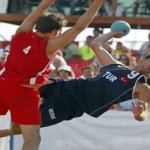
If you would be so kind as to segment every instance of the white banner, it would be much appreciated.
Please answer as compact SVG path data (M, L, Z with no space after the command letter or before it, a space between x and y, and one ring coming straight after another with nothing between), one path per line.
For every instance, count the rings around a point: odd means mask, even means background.
M0 129L5 129L10 128L10 113L7 113L7 115L1 116L0 117ZM4 138L0 138L0 150L10 150L10 137L6 137Z
M133 119L132 113L130 112L113 111L109 111L98 118L93 118L89 116L85 115L82 117L74 119L70 121L65 121L56 125L44 128L41 129L41 135L42 139L41 141L40 150L150 150L150 118L143 122L139 122ZM23 141L21 136L14 136L14 150L20 150Z

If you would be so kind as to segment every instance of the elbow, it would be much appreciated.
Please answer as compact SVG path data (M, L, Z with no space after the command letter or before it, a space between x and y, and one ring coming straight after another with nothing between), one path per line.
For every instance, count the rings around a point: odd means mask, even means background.
M95 51L98 49L100 50L98 51L102 50L102 46L103 47L101 42L98 42L94 41L90 43L90 46L94 52Z
M90 44L91 49L95 52L95 51L97 48L98 47L96 43L92 42Z
M95 47L95 43L93 42L92 43L91 41L90 46L92 49Z

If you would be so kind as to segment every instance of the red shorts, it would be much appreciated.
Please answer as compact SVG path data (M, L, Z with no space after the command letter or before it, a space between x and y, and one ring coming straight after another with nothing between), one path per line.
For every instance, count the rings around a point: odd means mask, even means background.
M6 114L8 110L10 110L11 116L11 121L17 123L17 124L30 125L40 125L41 123L41 117L39 107L39 102L40 96L39 91L33 88L30 88L24 87L18 84L12 83L7 82L9 81L5 81L1 79L0 80L0 115L2 115Z

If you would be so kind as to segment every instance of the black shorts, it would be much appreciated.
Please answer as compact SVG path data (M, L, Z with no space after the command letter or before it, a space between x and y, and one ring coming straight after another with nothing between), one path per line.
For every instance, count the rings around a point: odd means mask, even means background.
M60 81L55 83L45 85L39 89L42 101L42 105L41 103L40 108L42 119L42 123L41 127L44 127L56 124L60 122L65 120L69 120L73 118L82 116L83 114L83 112L71 93L69 89L67 87L64 81Z

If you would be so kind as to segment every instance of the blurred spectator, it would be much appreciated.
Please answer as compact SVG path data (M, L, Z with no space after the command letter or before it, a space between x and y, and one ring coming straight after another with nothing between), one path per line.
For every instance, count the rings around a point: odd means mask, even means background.
M95 63L91 63L89 66L93 67L94 71L94 76L96 76L99 72L99 66Z
M57 70L60 66L64 65L68 65L67 64L66 60L62 57L58 55L54 55L56 56L52 59L52 65L53 65L55 69L51 71L50 76L49 74L49 78L57 78L58 76Z
M117 41L115 50L112 51L112 55L118 59L120 55L124 54L123 53L123 50L124 46L122 42L118 42Z
M124 64L124 65L129 66L130 66L130 61L128 56L123 54L119 56L118 60Z
M128 48L125 46L123 46L122 53L122 55L126 55L129 59L129 64L130 68L134 68L136 66L137 62L137 58L136 57L132 55L132 50Z
M86 11L87 5L87 1L85 0L74 0L70 1L66 0L57 0L54 4L53 6L56 10L57 11L62 13L66 15L71 15L69 14L74 15L81 15Z
M27 14L31 12L34 8L35 6L36 8L41 0L9 0L7 11L9 13L27 13Z
M57 69L58 75L59 80L60 79L67 80L75 78L75 75L71 67L67 65L63 65L61 66Z
M99 28L94 28L93 32L94 38L94 39L101 35L102 33L103 35L103 29Z
M81 72L82 70L82 75L78 78L86 79L94 77L94 68L91 66L87 66L83 68L82 68Z
M53 7L55 7L58 13L59 12L65 14L65 12L64 8L66 7L70 7L70 5L71 1L65 0L58 0L54 3Z
M147 9L148 10L150 11L150 0L135 0L134 2L133 13L134 17L137 16L140 6L141 5L143 4L144 6L144 12L145 14Z
M141 0L135 0L134 3L133 11L133 15L136 16L141 2Z
M42 0L25 0L24 11L24 13L28 14L34 10L38 5L41 1Z
M93 37L91 36L87 36L86 41L84 45L82 47L78 48L78 52L81 57L84 61L93 60L95 56L95 54L92 49L91 50L90 44L93 40Z
M119 56L118 60L124 64L125 65L131 67L129 68L133 68L137 65L136 58L130 55L131 56L125 55L127 54L123 54Z
M106 0L106 2L104 4L105 11L107 16L118 16L118 17L126 15L125 14L125 9L123 5L121 5L123 4L116 1L118 0Z
M73 42L75 41L72 42L65 47L64 47L61 49L63 53L65 59L67 60L71 59L74 55L78 55L78 48L80 47L76 46L78 45Z
M140 56L140 58L142 58L146 55L147 55L148 52L147 49L150 44L150 32L148 35L148 41L143 43L141 46L139 51L138 52Z
M7 12L10 13L24 13L24 9L25 1L27 0L9 0Z
M74 5L71 6L75 6L73 7L75 8L71 7L71 14L74 15L81 15L86 11L93 1L94 0L77 0L79 1L76 0L75 1Z

